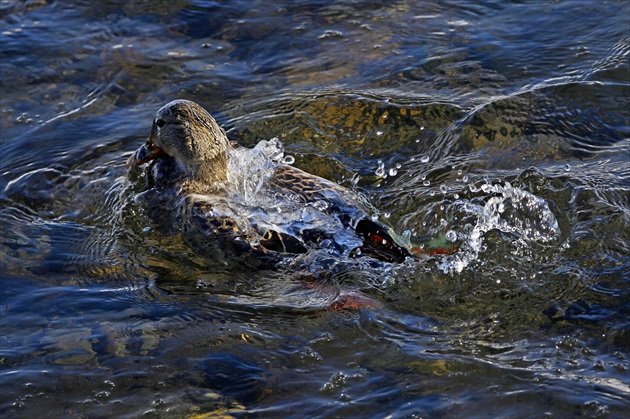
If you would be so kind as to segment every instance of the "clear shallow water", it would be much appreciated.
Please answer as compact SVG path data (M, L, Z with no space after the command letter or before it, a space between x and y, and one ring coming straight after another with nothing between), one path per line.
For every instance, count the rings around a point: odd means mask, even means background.
M1 163L1 412L12 417L141 415L175 417L231 412L238 416L407 416L623 417L628 408L629 219L629 11L627 2L372 2L26 2L1 1ZM187 247L177 235L159 235L133 200L142 179L134 173L128 181L124 160L146 139L155 110L175 97L195 100L216 116L231 138L247 146L278 136L297 166L365 194L381 219L417 245L445 246L454 239L461 250L457 254L389 267L313 254L305 261L319 284L307 287L295 281L297 265L274 271L244 272L225 268ZM374 300L376 307L342 311L322 311L342 289L360 292Z

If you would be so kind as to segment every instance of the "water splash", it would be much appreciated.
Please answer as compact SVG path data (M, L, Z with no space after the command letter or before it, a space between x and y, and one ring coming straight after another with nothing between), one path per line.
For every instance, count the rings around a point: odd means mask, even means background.
M541 198L513 186L507 181L504 186L487 184L480 187L483 192L495 195L488 199L484 206L480 211L476 224L461 247L460 251L440 264L440 269L446 273L460 273L472 262L477 259L480 252L483 248L484 233L494 230L513 235L517 241L525 245L530 242L546 243L556 240L560 234L558 223L547 202Z
M351 250L361 246L362 242L352 230L347 229L327 200L337 201L344 198L335 195L335 191L330 191L325 197L304 203L299 196L290 191L280 190L270 185L269 181L279 166L293 160L284 155L284 146L278 138L260 141L253 149L243 148L232 149L229 160L228 177L230 197L196 197L212 204L212 215L216 217L226 217L236 220L246 230L251 224L261 235L270 230L294 237L301 237L305 231L315 231L323 237L330 238L320 242L318 247L335 254L348 255ZM365 215L362 211L354 209L357 221Z
M228 166L228 182L233 185L232 189L246 201L252 201L260 191L265 182L273 175L278 165L284 162L285 157L284 152L284 147L278 138L273 138L269 140L262 140L253 149L242 148L238 148L231 150Z

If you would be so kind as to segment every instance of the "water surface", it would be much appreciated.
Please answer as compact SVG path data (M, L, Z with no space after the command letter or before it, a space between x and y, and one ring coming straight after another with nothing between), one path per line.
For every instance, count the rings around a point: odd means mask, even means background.
M630 10L627 1L302 1L83 1L0 1L0 118L2 147L0 177L1 412L8 417L206 417L215 413L250 417L568 417L623 417L629 409L629 250ZM458 253L393 265L314 253L284 268L252 271L229 268L187 246L178 234L162 235L133 198L141 191L142 172L126 173L125 160L147 137L155 110L176 97L197 101L212 113L233 139L250 148L260 141L279 137L295 166L344 185L365 197L373 214L417 248L458 247ZM350 310L325 310L340 292L357 292L373 300L373 306ZM318 281L307 286L295 279L305 271Z

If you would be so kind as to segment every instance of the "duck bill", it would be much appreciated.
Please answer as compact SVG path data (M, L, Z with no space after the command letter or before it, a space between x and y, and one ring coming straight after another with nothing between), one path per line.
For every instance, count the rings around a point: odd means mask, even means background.
M161 155L165 154L163 150L155 145L150 138L144 145L137 149L133 155L129 157L126 163L128 167L133 167L140 166L156 158Z

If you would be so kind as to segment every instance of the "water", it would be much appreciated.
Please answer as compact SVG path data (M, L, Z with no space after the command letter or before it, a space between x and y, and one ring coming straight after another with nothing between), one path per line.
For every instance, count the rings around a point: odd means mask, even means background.
M1 368L0 412L7 417L113 416L188 417L218 414L259 417L542 417L625 417L629 402L629 246L629 7L627 1L482 2L186 1L172 2L0 1L0 117L2 146L0 178ZM336 182L367 198L366 209L418 249L457 248L458 252L397 264L373 264L366 258L351 259L320 249L275 270L234 269L189 247L178 234L162 234L134 198L141 192L142 172L126 173L125 160L147 137L155 110L176 97L194 100L210 111L233 139L248 147L278 137L293 165ZM371 306L353 310L324 310L340 295L353 293L371 299Z

